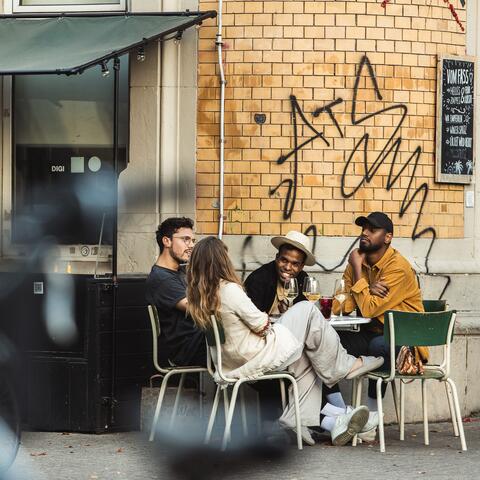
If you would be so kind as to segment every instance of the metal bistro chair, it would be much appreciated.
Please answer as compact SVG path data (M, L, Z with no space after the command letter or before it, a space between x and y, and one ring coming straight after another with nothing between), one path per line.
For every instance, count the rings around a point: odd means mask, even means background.
M251 381L246 379L238 379L230 378L223 372L222 353L222 346L225 342L225 336L222 325L217 322L215 316L212 315L212 330L208 331L206 335L208 352L207 363L209 371L213 378L218 382L211 413L208 424L205 440L207 444L210 440L220 399L220 391L224 388L224 397L226 417L225 428L221 445L221 449L225 450L230 437L231 426L237 398L240 386ZM297 445L299 450L303 450L303 445L301 433L301 420L299 402L298 386L296 380L289 372L282 371L264 374L253 381L274 380L279 380L281 385L282 401L283 409L286 405L286 400L284 384L284 380L288 380L292 386L294 402L296 422ZM233 387L232 395L229 403L226 390L229 386ZM246 422L242 404L242 413L244 424L244 431ZM216 377L212 367L212 362L215 365Z
M175 398L173 409L169 423L169 429L172 428L176 415L185 379L186 373L199 373L206 372L208 368L196 366L176 366L169 361L172 365L169 367L161 367L158 362L158 342L161 332L160 323L157 310L154 305L148 305L148 310L152 328L153 352L153 361L155 368L159 373L152 376L149 381L158 377L162 378L161 385L149 438L149 442L155 439L156 428L159 418L162 405L168 382L170 378L175 375L180 375L180 378Z
M447 310L447 301L443 299L436 299L432 300L424 300L422 301L425 312L438 312ZM400 415L398 403L398 396L397 392L396 383L394 379L391 383L392 390L392 394L397 420L400 427ZM356 394L356 383L354 383L352 390L352 404L355 404ZM355 437L352 443L355 447L358 438ZM451 404L451 392L452 391L448 390L449 394L449 401ZM401 384L405 381L400 380Z
M381 390L381 382L392 382L396 379L400 379L400 440L404 440L404 411L405 405L404 390L405 382L421 380L422 384L422 401L425 445L429 444L428 420L426 390L426 380L436 380L444 383L445 387L455 436L460 436L462 450L467 450L457 391L454 381L450 377L450 363L451 345L456 315L455 311L433 312L422 313L414 312L387 311L385 317L384 335L386 343L390 343L390 358L391 366L390 371L369 372L365 377L376 381L377 400L378 404L380 451L385 452L383 413ZM403 345L416 346L444 346L442 364L437 365L429 364L425 365L425 372L421 375L402 375L395 371L395 347ZM362 383L361 378L355 380L357 387L356 405L360 404Z

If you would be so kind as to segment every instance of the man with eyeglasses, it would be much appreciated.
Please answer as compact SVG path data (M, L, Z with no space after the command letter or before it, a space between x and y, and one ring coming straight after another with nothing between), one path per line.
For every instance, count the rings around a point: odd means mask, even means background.
M148 303L156 306L159 316L163 338L166 347L169 360L180 366L185 365L206 366L207 353L204 333L195 326L193 320L187 313L185 264L189 261L195 242L193 229L194 223L190 218L168 218L159 226L156 232L156 238L160 251L157 261L153 266L146 282L146 298ZM251 385L260 394L260 404L267 418L271 420L279 417L275 412L269 410L270 398L267 382L258 382Z
M186 281L184 265L189 261L195 241L193 229L194 223L190 218L182 217L180 218L169 218L162 222L156 232L156 239L160 252L156 262L153 266L146 282L146 298L148 303L156 306L158 312L161 325L162 336L166 346L169 360L180 366L185 365L191 365L206 366L206 348L204 334L195 326L191 317L187 314Z

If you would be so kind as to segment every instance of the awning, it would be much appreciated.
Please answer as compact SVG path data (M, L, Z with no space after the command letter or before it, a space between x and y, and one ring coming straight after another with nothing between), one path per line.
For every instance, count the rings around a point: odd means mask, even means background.
M205 12L192 12L145 14L71 15L33 16L0 16L0 75L37 74L73 74L80 73L85 69L125 53L155 40L171 36L216 15L215 10Z

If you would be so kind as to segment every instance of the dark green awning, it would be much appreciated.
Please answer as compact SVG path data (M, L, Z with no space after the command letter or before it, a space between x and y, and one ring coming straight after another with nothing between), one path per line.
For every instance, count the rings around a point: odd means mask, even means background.
M53 16L0 16L0 75L27 74L71 74L80 73L87 68L120 55L149 42L173 35L216 15L215 10L205 12L189 12L154 14L67 15Z

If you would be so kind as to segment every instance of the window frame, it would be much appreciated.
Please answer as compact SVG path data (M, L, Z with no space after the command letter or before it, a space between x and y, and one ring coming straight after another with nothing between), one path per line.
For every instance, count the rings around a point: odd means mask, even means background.
M82 0L78 0L79 3L74 5L63 4L57 5L39 5L35 6L29 5L21 5L21 0L10 0L11 12L9 13L36 13L77 12L121 12L126 11L127 4L127 0L119 0L119 4L98 4L94 5L90 4L82 3Z

